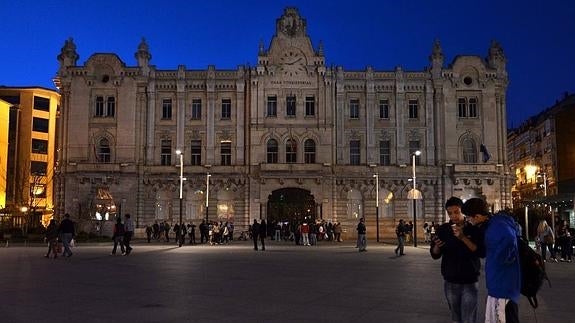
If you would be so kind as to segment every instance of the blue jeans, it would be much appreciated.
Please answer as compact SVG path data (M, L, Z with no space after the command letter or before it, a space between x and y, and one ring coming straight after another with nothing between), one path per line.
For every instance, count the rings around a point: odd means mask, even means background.
M395 250L395 252L397 255L399 251L399 255L403 255L404 253L404 249L405 237L403 236L399 236L397 237L398 241L398 245Z
M367 242L366 238L366 234L358 234L358 245L359 251L364 251L366 250Z
M477 323L478 292L477 283L467 284L458 284L445 281L444 284L444 290L447 302L450 308L452 320L453 322L470 323Z
M72 254L72 252L70 248L70 243L73 238L73 234L71 233L63 233L62 236L62 240L64 248L63 256L71 256Z

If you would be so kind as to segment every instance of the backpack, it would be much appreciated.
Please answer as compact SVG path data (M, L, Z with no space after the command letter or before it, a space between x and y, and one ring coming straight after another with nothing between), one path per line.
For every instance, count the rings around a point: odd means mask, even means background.
M551 288L551 284L545 270L545 265L540 255L536 253L522 237L518 237L517 241L521 272L521 294L525 295L534 309L538 307L537 293L540 289L545 279Z

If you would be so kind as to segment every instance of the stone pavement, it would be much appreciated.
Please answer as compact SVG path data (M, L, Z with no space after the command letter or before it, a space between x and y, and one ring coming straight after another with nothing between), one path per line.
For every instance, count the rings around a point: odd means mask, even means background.
M250 242L237 242L223 246L177 246L137 242L130 256L110 256L111 244L78 244L71 258L45 259L45 246L12 246L0 249L0 322L9 322L210 322L451 322L443 293L440 262L431 259L425 246L418 248L406 247L406 257L395 257L392 245L368 243L368 252L359 253L352 243L336 244L323 243L318 246L306 247L269 241L266 251L254 251ZM544 287L540 294L540 305L536 312L538 322L573 322L575 318L573 302L575 263L554 263L547 266L554 287ZM536 322L534 313L523 296L519 307L521 322ZM485 291L483 275L480 281L480 321L483 321Z

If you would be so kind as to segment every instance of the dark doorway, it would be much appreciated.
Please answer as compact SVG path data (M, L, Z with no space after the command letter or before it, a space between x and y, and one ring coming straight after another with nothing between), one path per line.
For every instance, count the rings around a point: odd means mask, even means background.
M275 190L268 196L267 219L268 223L283 222L296 223L316 221L315 220L317 216L316 211L316 203L313 195L307 190L296 188L285 188L283 189Z

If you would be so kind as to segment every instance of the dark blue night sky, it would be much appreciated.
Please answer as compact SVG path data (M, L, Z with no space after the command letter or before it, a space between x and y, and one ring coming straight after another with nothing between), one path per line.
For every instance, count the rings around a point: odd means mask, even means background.
M491 40L499 40L505 52L510 80L508 95L508 125L516 126L530 116L550 106L566 92L575 92L575 1L496 1L492 0L474 1L429 0L393 1L299 1L212 0L208 1L128 1L108 0L94 1L0 0L0 86L39 86L53 88L52 80L58 68L57 56L65 40L70 37L74 38L82 65L93 52L115 52L129 66L135 65L134 53L142 37L146 37L152 56L151 63L162 69L175 69L181 64L190 69L206 69L210 64L219 69L234 69L241 64L255 66L260 39L268 47L275 30L275 21L287 6L296 6L307 21L307 30L315 48L323 40L327 66L340 65L347 70L361 70L370 64L377 70L392 70L399 65L405 70L422 70L426 67L434 40L440 39L448 65L456 55L468 54L486 57Z

